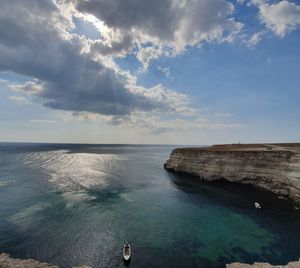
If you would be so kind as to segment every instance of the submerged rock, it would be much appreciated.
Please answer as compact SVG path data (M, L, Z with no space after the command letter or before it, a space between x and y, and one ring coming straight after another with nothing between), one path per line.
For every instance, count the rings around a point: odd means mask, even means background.
M165 169L176 172L182 172L197 176L204 180L209 181L224 179L231 182L236 182L246 184L250 184L268 190L284 198L288 198L300 204L300 143L288 144L240 144L214 145L210 147L194 148L178 148L173 150L169 158L164 165Z

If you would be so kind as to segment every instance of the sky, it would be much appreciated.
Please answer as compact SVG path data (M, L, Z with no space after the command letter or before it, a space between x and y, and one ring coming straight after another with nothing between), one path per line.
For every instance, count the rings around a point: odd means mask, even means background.
M300 132L300 1L285 0L76 0L0 0L0 142L38 142L136 144L197 144L275 142L299 142Z

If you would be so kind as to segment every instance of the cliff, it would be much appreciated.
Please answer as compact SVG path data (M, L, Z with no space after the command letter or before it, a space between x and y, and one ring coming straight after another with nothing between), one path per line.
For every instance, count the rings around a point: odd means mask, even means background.
M165 169L176 172L182 172L197 176L204 180L211 181L213 180L224 179L231 182L236 182L246 184L250 184L271 191L276 194L294 201L300 204L300 143L292 143L288 144L240 144L214 145L210 147L192 148L178 148L173 150L169 158L164 165Z

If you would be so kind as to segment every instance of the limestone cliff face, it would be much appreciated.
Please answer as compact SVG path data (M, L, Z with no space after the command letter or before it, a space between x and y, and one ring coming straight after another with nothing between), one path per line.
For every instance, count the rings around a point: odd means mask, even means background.
M228 181L254 185L271 191L279 195L293 200L300 204L300 144L237 144L235 145L215 145L210 147L198 148L178 148L173 151L164 166L168 170L178 172L183 172L197 176L208 181L222 179L228 180Z

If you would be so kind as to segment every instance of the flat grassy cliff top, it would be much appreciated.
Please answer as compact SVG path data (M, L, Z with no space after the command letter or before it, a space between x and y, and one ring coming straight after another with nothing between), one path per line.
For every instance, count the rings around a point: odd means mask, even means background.
M206 147L192 147L178 148L173 151L178 152L197 152L195 151L204 152L219 152L240 151L283 151L300 152L300 143L273 143L251 144L245 144L240 143L236 144L219 144Z

